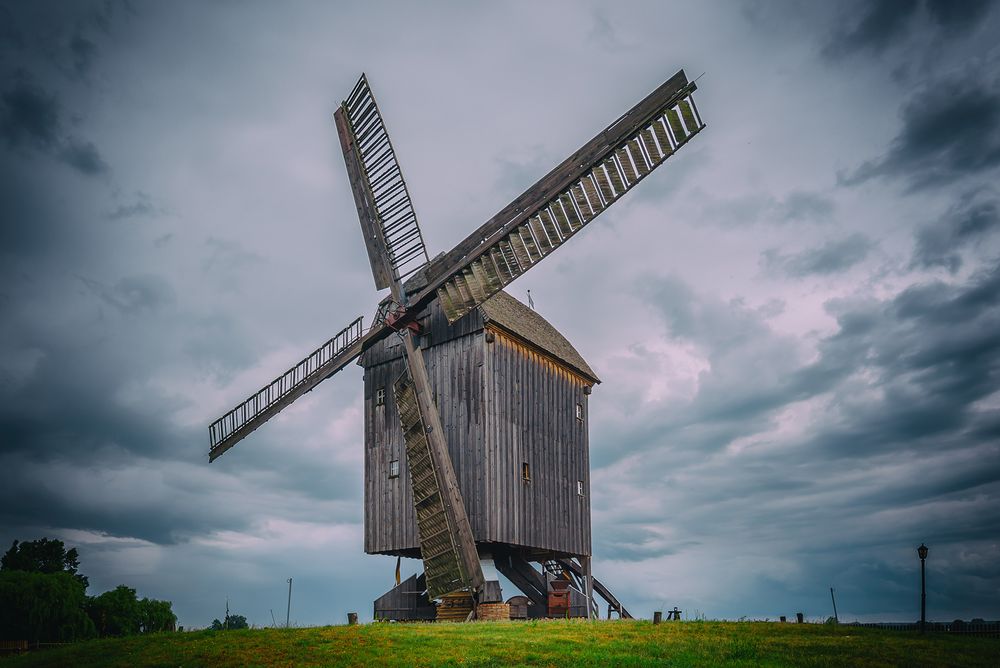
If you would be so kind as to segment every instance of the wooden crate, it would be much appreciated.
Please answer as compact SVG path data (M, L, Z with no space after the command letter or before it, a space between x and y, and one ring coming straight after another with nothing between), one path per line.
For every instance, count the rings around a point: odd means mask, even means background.
M465 592L459 592L442 596L436 610L436 620L440 622L464 622L467 618L473 607L473 603L471 595Z
M478 606L477 613L477 619L483 621L497 621L502 620L507 622L510 618L510 605L506 603L483 603Z

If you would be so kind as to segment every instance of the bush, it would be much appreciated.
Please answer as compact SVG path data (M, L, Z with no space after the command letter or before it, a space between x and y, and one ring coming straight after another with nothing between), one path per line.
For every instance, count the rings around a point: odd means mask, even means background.
M224 621L214 619L210 628L217 631L222 630L232 630L245 629L250 628L244 615L227 614Z

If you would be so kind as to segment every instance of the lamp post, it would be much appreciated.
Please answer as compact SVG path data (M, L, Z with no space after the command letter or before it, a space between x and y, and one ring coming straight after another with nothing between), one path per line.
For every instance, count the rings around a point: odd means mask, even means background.
M925 562L928 552L928 547L922 543L917 549L921 564L921 613L920 630L923 634L926 629L926 598L925 575Z

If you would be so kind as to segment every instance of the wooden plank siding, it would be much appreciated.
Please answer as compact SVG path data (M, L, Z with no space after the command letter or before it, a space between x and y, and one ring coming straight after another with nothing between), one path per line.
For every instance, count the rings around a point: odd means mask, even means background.
M490 480L489 497L496 509L486 540L509 545L589 556L591 548L589 491L589 465L586 380L502 331L491 331L493 342L487 344L486 373L491 462L486 472ZM526 462L529 466L531 482L523 481L521 467ZM576 420L577 403L583 406L583 420ZM577 494L577 481L583 481L584 496Z
M429 378L474 536L485 552L490 550L484 543L498 543L534 551L586 556L591 553L587 388L594 383L509 332L485 325L477 308L451 327L435 301L423 316L424 335L421 339ZM397 337L390 337L364 352L359 363L365 368L365 552L419 557L418 537L401 430L391 387L404 368L403 349ZM400 476L389 479L389 465L394 459L400 462ZM530 464L531 482L522 481L522 462ZM377 389L385 389L383 406L376 406ZM576 404L583 406L584 420L576 419ZM584 481L584 496L577 494L577 480Z

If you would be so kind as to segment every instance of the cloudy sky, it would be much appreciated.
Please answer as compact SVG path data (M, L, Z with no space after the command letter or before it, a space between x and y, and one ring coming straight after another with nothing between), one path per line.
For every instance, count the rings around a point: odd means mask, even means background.
M595 571L637 615L672 606L709 617L828 616L834 586L841 618L911 620L919 616L917 544L927 542L930 618L1000 617L1000 51L1000 9L986 2L925 0L806 4L775 2L463 3L13 3L0 4L0 468L0 542L55 536L78 548L94 594L126 582L145 596L171 599L183 625L203 627L230 607L258 625L283 616L288 578L293 577L292 623L341 623L347 610L371 618L371 601L392 584L394 560L362 553L362 370L352 365L209 466L206 425L361 314L369 321L377 301L331 114L364 70L380 100L431 254L448 249L678 69L697 78L706 131L563 249L510 287L568 336L604 381L591 397Z

